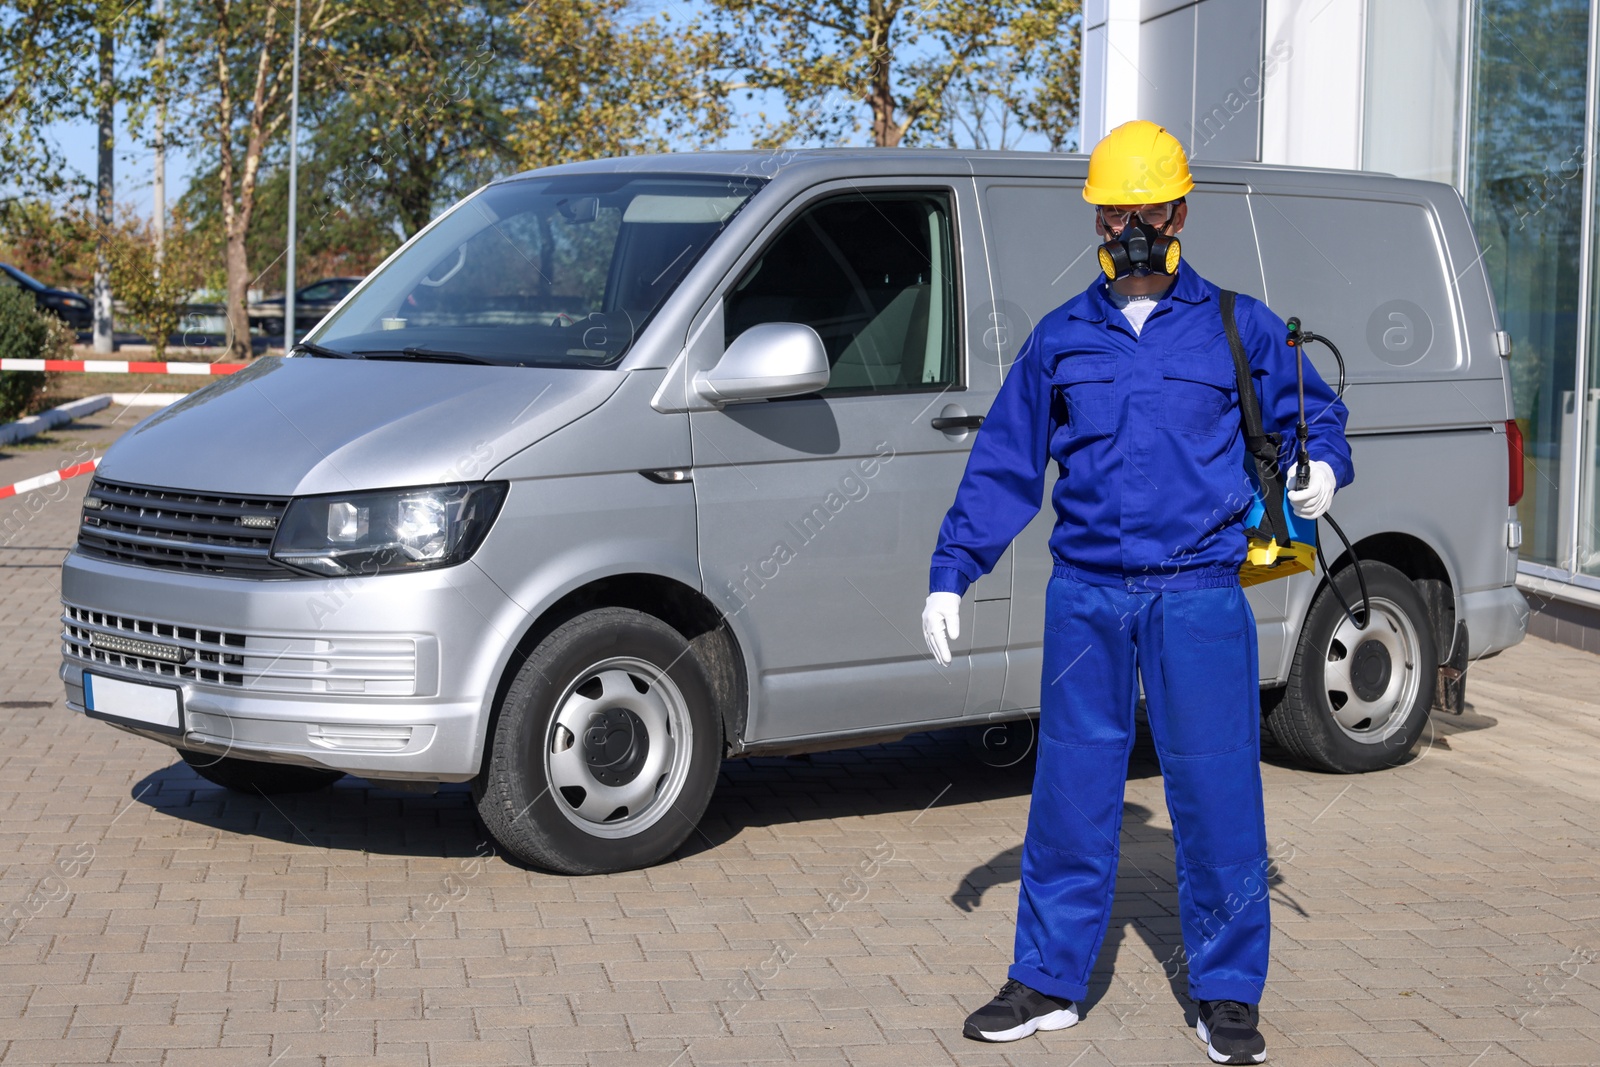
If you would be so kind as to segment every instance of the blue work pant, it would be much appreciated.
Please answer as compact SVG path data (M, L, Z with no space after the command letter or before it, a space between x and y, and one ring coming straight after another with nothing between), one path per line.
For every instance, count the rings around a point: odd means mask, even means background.
M1093 584L1060 567L1047 590L1038 760L1023 855L1013 978L1050 995L1082 1001L1112 910L1125 786L1141 677L1151 731L1158 752L1173 830L1180 916L1187 957L1190 994L1196 1000L1260 1001L1269 960L1268 864L1259 760L1259 703L1255 622L1240 585L1146 592L1132 584Z

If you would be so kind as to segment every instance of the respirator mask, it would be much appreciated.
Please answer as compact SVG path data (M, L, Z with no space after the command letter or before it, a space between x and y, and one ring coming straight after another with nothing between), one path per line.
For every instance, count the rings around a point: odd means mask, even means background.
M1162 233L1162 229L1171 222L1174 208L1167 204L1167 218L1159 226L1150 224L1139 212L1131 213L1123 218L1108 218L1103 211L1100 220L1110 235L1098 250L1098 260L1101 269L1109 282L1126 277L1141 277L1153 274L1173 275L1181 259L1181 244L1176 236ZM1120 229L1113 224L1122 221Z

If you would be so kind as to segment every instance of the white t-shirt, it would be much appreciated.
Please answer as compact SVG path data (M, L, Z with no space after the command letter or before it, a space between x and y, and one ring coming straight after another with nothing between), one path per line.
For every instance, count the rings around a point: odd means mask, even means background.
M1110 302L1121 310L1135 334L1139 335L1145 322L1158 303L1161 296L1126 296L1107 285L1106 294Z

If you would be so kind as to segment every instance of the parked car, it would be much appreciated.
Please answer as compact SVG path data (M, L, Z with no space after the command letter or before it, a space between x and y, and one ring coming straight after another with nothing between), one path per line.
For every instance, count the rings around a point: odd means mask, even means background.
M965 600L955 662L941 668L917 635L930 553L982 417L1034 321L1084 287L1097 269L1084 156L871 150L658 156L565 165L492 182L392 254L289 358L264 359L150 418L109 449L87 494L78 542L63 564L63 675L69 707L174 747L200 775L234 789L269 792L323 786L345 772L413 789L470 781L483 822L512 855L561 872L598 872L653 864L673 854L705 809L723 759L857 745L958 724L1022 723L1039 712L1049 507ZM1183 252L1208 279L1266 300L1343 348L1356 478L1333 506L1362 559L1373 619L1356 630L1320 571L1251 587L1268 727L1305 760L1336 771L1376 770L1407 758L1426 726L1438 681L1524 637L1527 607L1515 584L1520 472L1503 335L1463 200L1449 186L1346 172L1197 163ZM1330 545L1340 589L1355 598L1349 556ZM1337 371L1320 347L1308 355L1331 382Z
M309 330L361 282L361 277L333 277L322 279L296 291L295 316L298 328ZM284 330L284 313L285 297L281 295L250 304L247 309L251 329L271 337L282 337Z
M52 288L32 277L20 269L9 264L0 263L0 285L8 285L25 289L31 292L39 309L54 315L76 331L92 329L93 319L92 303L88 297L72 291Z

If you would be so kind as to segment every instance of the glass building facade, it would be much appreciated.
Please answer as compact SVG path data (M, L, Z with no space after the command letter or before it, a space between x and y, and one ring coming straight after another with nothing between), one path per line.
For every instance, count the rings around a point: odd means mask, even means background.
M1475 6L1469 63L1465 180L1463 184L1505 327L1513 336L1512 376L1515 413L1525 439L1525 492L1520 508L1524 531L1523 560L1558 570L1573 570L1575 501L1591 491L1594 464L1576 462L1583 436L1593 441L1592 407L1578 389L1579 350L1584 331L1586 252L1593 242L1584 240L1586 188L1591 178L1587 137L1590 0L1485 0Z
M1600 238L1595 217L1594 127L1600 120L1600 101L1596 101L1595 4L1588 0L1367 0L1361 165L1365 168L1455 184L1467 200L1505 329L1513 336L1512 373L1515 413L1525 441L1525 491L1519 507L1524 537L1520 550L1525 572L1600 590L1600 451Z

